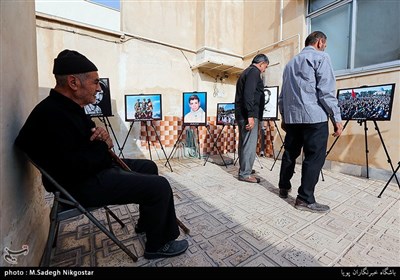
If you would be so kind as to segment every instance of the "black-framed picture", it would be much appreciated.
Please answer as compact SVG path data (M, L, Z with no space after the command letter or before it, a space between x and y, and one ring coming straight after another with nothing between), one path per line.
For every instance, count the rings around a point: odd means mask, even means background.
M343 120L369 120L390 121L391 117L395 88L395 83L387 84L368 86L340 89L337 90L337 97L339 106L341 110L341 116Z
M162 120L162 99L161 94L125 94L125 121L139 121L158 120Z
M110 87L109 78L100 78L99 85L100 83L101 91L97 92L96 96L96 100L95 103L84 106L85 113L90 116L92 117L103 116L105 117L112 116L111 98L110 93Z
M217 125L234 125L235 123L235 103L217 103Z
M207 115L207 92L183 92L183 125L206 125Z
M264 87L264 91L265 99L263 114L263 120L274 120L278 119L278 102L279 86L273 86L269 87Z

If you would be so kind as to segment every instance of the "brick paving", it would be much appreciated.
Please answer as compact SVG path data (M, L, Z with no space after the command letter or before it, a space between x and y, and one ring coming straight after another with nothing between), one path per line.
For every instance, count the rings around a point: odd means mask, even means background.
M61 223L57 246L53 253L51 266L68 267L108 267L112 266L141 267L250 267L258 266L275 267L332 267L365 266L400 267L400 190L394 180L379 199L378 196L386 182L347 175L324 170L324 181L320 180L316 188L316 201L331 206L331 213L321 214L299 211L293 207L297 191L297 187L290 193L288 199L279 199L277 186L280 164L279 160L270 172L274 161L270 158L259 158L255 163L256 175L262 179L258 185L237 181L238 165L221 166L198 159L184 158L170 160L174 172L163 166L165 161L157 161L161 174L167 178L173 187L177 216L191 230L189 234L181 233L180 239L186 238L190 245L186 253L172 258L149 260L143 258L145 235L137 235L134 231L138 213L138 205L111 206L111 209L125 222L126 227L121 229L117 223L113 223L113 228L118 238L140 258L135 263L109 239L83 216L77 217ZM292 183L294 187L299 185L301 170L301 166L297 164ZM99 210L93 214L106 222L105 213Z

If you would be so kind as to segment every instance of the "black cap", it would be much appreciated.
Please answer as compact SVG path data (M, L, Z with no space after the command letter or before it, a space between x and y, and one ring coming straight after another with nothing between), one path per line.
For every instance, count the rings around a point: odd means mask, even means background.
M76 74L85 73L94 71L98 71L97 67L88 59L83 55L76 51L66 49L59 53L57 57L54 60L53 74L57 75L61 75Z

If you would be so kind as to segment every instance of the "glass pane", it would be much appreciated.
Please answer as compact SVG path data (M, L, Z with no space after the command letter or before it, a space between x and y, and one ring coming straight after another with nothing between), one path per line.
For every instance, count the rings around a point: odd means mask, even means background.
M319 9L331 3L337 1L335 0L310 0L309 3L309 13L310 13Z
M338 8L314 18L311 19L311 31L323 31L328 37L326 52L330 55L332 61L333 69L338 70L349 69L349 63L350 38L351 24L350 18L351 12L351 7L349 3Z
M357 9L356 42L354 66L359 67L382 63L400 59L400 1L387 0L373 1L367 1L358 1Z

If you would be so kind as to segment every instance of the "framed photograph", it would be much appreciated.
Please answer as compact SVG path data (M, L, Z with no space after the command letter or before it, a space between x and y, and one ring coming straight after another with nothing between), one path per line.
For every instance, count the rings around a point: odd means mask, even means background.
M265 99L263 114L263 120L277 120L278 118L278 102L279 86L273 86L269 87L264 87L264 91Z
M162 120L162 101L161 94L126 94L125 97L125 121L139 121L158 120Z
M217 103L217 125L234 125L235 123L235 104L233 103Z
M92 117L103 116L105 117L112 116L111 100L109 79L107 78L100 78L100 82L101 91L96 93L96 99L95 103L84 106L85 113L90 116Z
M207 92L183 92L183 125L206 125L207 117Z
M355 88L338 89L337 94L338 103L341 110L341 116L343 120L369 120L390 121L391 117L395 88L395 83L391 84L387 84L370 86L355 87Z

